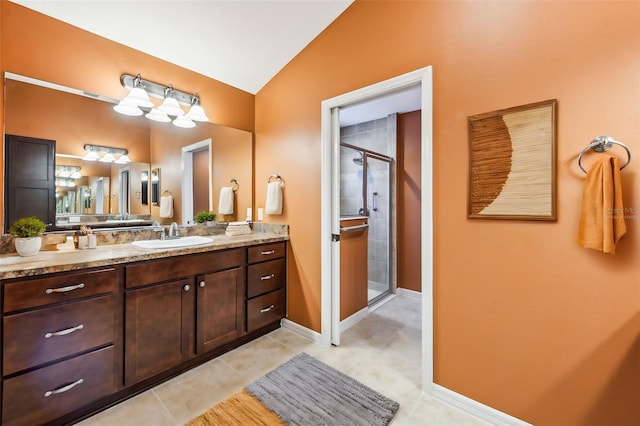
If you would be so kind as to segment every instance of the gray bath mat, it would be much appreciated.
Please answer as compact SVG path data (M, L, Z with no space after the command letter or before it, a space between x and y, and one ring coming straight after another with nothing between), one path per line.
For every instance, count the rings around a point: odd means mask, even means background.
M339 371L321 362L305 353L301 353L274 370L247 386L245 389L278 415L286 424L305 426L310 425L319 426L356 425L369 426L389 424L399 408L399 404Z

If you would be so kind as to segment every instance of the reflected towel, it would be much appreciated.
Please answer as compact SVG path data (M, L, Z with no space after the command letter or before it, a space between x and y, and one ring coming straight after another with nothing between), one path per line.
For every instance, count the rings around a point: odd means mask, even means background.
M606 155L591 166L585 178L582 201L582 208L578 232L578 243L584 247L602 251L606 253L615 253L615 244L626 234L626 226L624 220L624 209L622 199L622 194L619 163L617 157Z
M269 182L268 184L266 200L265 207L265 214L280 215L282 212L282 199L281 182L279 181Z
M222 215L229 215L234 213L234 192L232 187L222 187L220 191L218 213Z
M160 202L160 212L159 214L161 218L172 218L173 216L173 197L170 195L165 195L161 197Z

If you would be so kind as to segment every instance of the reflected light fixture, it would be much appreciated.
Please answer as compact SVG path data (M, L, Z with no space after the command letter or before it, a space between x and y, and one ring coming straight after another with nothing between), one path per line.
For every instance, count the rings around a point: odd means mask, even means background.
M55 165L55 177L78 179L82 177L81 172L80 174L81 167L79 166Z
M119 164L124 164L132 161L128 158L128 151L127 149L104 146L85 144L84 148L87 154L81 158L86 161L90 161L113 162Z
M201 105L198 93L193 94L175 89L171 84L165 85L142 79L140 74L134 75L123 74L120 79L122 86L130 91L129 95L121 100L119 104L114 106L114 110L124 115L142 115L151 120L159 122L171 122L178 127L187 128L195 127L195 122L205 122L210 121ZM152 101L150 101L149 96L162 100L162 104L156 107ZM189 111L186 115L181 105L189 107Z

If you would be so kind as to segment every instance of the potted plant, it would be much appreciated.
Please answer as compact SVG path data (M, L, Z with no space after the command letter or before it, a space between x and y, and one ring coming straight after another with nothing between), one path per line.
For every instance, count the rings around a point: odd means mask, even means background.
M15 220L9 229L9 233L16 237L14 241L16 250L20 256L33 256L39 252L41 245L41 235L46 229L46 224L35 216L30 217L24 217Z
M204 224L204 223L209 224L214 221L215 221L216 217L216 214L212 212L200 211L202 212L198 212L195 216L195 220L197 223Z

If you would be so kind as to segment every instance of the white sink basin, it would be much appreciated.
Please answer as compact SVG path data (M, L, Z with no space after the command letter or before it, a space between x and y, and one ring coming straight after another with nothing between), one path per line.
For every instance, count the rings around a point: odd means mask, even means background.
M213 242L213 238L200 236L188 236L175 239L155 240L149 240L135 241L130 244L140 248L149 249L177 248L194 246L206 244Z

